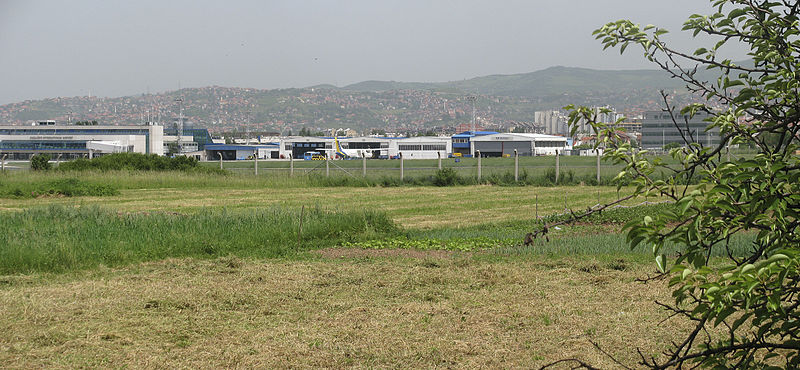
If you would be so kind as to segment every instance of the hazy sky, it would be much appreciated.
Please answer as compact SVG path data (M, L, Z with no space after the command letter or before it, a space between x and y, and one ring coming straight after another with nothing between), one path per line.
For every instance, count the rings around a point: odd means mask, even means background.
M677 35L682 22L692 13L709 13L710 3L704 0L620 0L438 1L434 0L292 1L191 1L135 0L66 1L0 0L0 104L45 97L86 95L117 96L213 85L261 88L302 87L324 83L341 86L365 80L430 81L457 80L491 74L524 73L559 65L606 69L650 68L636 51L621 56L615 51L604 52L590 32L608 21L626 17L642 24L655 23L671 30L676 43L688 47L691 39Z

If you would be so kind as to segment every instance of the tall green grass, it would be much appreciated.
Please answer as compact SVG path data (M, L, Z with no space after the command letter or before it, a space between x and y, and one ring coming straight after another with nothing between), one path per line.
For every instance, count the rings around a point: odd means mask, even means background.
M33 198L41 196L103 196L118 195L120 191L115 187L107 184L95 183L71 177L63 177L59 176L37 182L21 182L13 183L0 178L0 197L13 198Z
M298 251L334 245L398 233L397 227L385 214L373 211L340 212L318 208L306 208L303 213L302 233L298 242L298 233L301 213L300 209L275 208L245 211L207 210L189 215L166 213L144 213L122 214L96 207L76 207L50 206L5 213L0 218L0 274L8 274L37 272L57 272L88 268L100 265L113 266L172 257L212 257L232 254L268 258L286 256Z

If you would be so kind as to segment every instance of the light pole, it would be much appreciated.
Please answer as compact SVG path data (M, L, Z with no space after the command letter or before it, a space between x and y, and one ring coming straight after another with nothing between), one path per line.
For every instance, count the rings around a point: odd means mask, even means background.
M174 100L179 103L179 117L177 131L177 149L178 153L182 153L181 142L181 138L183 131L183 124L182 105L184 100L183 97L179 97Z
M476 130L476 111L475 104L477 97L478 96L472 95L471 95L467 97L467 100L471 101L472 105L472 123L471 121L472 127L471 127L473 134L474 134Z

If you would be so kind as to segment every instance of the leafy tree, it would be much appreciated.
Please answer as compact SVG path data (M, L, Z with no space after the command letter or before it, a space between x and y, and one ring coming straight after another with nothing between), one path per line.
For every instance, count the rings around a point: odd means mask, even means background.
M177 142L171 142L167 144L167 155L172 155L178 153L179 153L179 149L180 149Z
M713 0L714 14L690 16L682 28L696 36L702 34L718 40L712 47L686 52L672 48L661 38L668 31L651 25L643 27L626 20L609 23L594 32L605 47L618 47L621 53L632 45L643 51L644 57L686 84L687 88L707 101L678 109L671 105L669 96L662 91L665 108L677 129L686 124L684 117L702 111L709 112L708 127L720 130L720 143L709 147L686 137L682 146L669 151L680 165L669 166L624 142L611 125L603 124L590 108L569 106L571 127L584 118L600 133L597 145L606 147L604 157L625 165L616 180L635 185L635 191L621 200L644 195L656 195L675 201L675 209L625 225L630 246L652 249L657 265L673 289L674 303L658 303L678 318L689 320L695 328L658 358L640 354L641 365L652 368L695 366L721 368L800 367L800 220L800 158L796 155L800 142L800 35L800 1ZM720 57L722 47L735 41L746 47L752 60L742 64ZM729 146L736 144L755 148L754 155L730 160L725 154ZM752 239L747 250L734 250L729 243L736 236ZM679 250L672 257L664 252L666 243L675 243ZM720 76L714 80L699 76L698 71L706 69ZM673 174L662 180L656 176L661 170ZM586 214L600 211L610 204L591 208ZM686 185L691 178L699 179L697 185ZM545 235L547 227L536 232Z
M51 169L50 159L50 155L46 154L37 154L33 156L32 155L30 165L31 169L35 171L46 171Z

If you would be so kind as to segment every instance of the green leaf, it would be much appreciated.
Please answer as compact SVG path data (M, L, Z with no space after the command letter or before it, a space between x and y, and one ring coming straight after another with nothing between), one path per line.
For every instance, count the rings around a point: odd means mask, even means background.
M656 256L656 263L659 270L662 273L666 272L666 256L663 254Z

